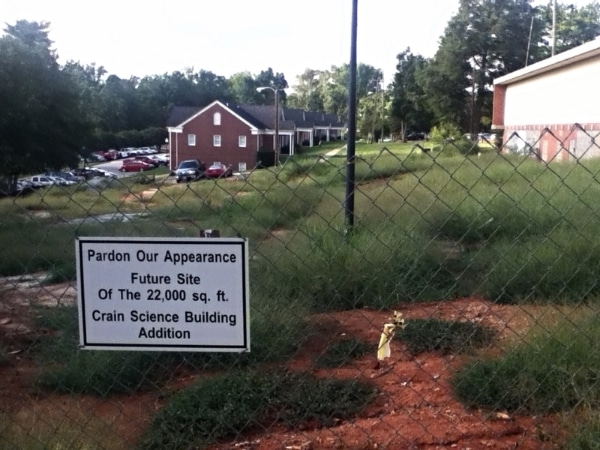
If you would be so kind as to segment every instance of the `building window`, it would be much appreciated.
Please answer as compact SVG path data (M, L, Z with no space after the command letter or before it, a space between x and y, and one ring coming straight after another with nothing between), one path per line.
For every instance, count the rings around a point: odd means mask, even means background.
M196 135L194 134L188 134L188 146L195 146L196 144Z
M213 125L218 126L222 125L221 124L221 115L219 112L215 112L213 116Z
M239 136L238 137L238 146L241 147L246 147L246 137L245 135L241 135Z
M216 147L220 147L221 145L221 135L213 135L213 146Z
M244 172L248 169L247 168L246 162L239 162L238 165L238 171L240 172Z

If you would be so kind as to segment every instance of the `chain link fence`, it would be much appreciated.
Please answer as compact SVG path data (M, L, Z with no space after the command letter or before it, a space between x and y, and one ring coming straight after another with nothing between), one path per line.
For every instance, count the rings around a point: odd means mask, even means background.
M501 146L487 139L407 144L357 145L354 226L347 231L344 207L345 149L325 146L288 159L279 167L177 185L169 174L143 173L121 178L95 177L71 186L56 185L0 200L0 449L273 449L596 448L600 439L600 318L598 314L600 259L600 160L596 159L598 133L576 128L586 150L546 129L535 138L514 133ZM75 242L79 236L109 237L196 238L202 230L217 230L223 237L246 237L249 251L251 351L242 353L79 350Z

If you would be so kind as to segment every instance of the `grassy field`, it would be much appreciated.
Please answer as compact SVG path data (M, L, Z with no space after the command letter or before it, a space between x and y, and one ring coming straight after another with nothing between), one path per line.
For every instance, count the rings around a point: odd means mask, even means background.
M179 185L168 182L166 177L122 179L97 187L86 185L37 191L28 197L0 199L0 248L11 250L0 253L0 277L46 270L57 280L74 279L74 236L196 236L200 228L220 229L222 236L242 235L250 240L253 350L251 354L168 355L78 352L75 308L41 312L40 319L47 327L64 330L61 336L41 343L40 357L54 364L39 382L55 390L91 393L104 396L148 387L137 384L138 372L150 374L145 380L149 385L160 383L166 368L187 363L202 369L255 369L262 363L286 359L302 345L307 325L302 319L313 313L360 308L390 308L405 302L422 302L474 295L497 302L523 304L596 305L600 291L600 249L597 237L600 232L600 161L543 164L528 158L497 154L491 147L465 156L451 146L440 150L414 144L356 145L355 228L348 235L344 222L345 150L325 159L324 153L342 146L334 142L288 159L281 168L256 170L237 179L209 180ZM535 412L578 411L585 405L591 422L578 435L598 439L598 397L589 393L598 390L599 320L597 314L587 318L567 319L537 338L492 361L475 361L454 377L457 396L470 406ZM405 338L423 343L425 336L466 332L438 324L422 324ZM124 366L118 383L101 369L107 366ZM148 435L147 448L159 448L165 436ZM203 403L209 387L196 387L192 397ZM102 214L127 214L128 220L107 220ZM241 375L239 388L243 391L250 375ZM533 386L543 386L534 397L529 394ZM157 420L168 422L168 408Z

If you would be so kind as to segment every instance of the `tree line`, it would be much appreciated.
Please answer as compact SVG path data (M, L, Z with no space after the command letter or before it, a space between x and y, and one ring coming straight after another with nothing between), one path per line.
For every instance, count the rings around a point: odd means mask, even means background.
M257 91L258 87L269 86L281 89L280 99L287 107L338 114L341 118L347 115L349 68L347 64L323 70L306 69L296 80L289 95L283 90L289 87L285 75L268 68L257 75L242 71L227 78L206 70L187 69L170 73L125 79L109 74L102 66L71 61L61 65L49 35L50 23L22 21L6 26L0 43L0 175L16 175L77 164L78 158L98 149L129 146L162 145L167 135L165 123L173 106L204 106L215 100L254 104L273 104L272 90ZM440 40L438 50L431 59L412 53L409 47L397 54L397 70L390 86L383 86L383 70L361 63L357 69L357 121L359 136L377 139L391 133L401 138L411 131L427 131L436 126L451 126L464 132L474 133L490 129L493 79L550 56L552 37L552 1L544 6L533 6L531 0L460 0L458 12L450 19ZM558 53L593 39L600 33L600 7L596 1L581 7L560 3L556 10L555 52Z
M409 48L398 54L397 72L389 92L390 99L389 123L391 130L403 136L407 130L428 130L434 126L449 127L474 134L490 130L494 79L551 56L553 47L556 54L595 39L600 33L600 6L596 1L581 7L570 4L557 4L555 15L556 30L553 38L552 22L553 8L552 0L547 5L533 6L531 0L460 0L458 12L450 19L440 40L438 49L434 56L428 59L412 53Z

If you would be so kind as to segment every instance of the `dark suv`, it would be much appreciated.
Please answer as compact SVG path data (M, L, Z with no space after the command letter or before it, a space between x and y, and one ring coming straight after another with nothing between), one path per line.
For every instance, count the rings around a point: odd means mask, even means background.
M197 180L198 179L204 176L205 171L206 167L204 163L197 160L185 160L180 162L175 172L176 179L177 183Z

